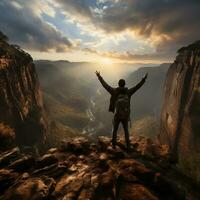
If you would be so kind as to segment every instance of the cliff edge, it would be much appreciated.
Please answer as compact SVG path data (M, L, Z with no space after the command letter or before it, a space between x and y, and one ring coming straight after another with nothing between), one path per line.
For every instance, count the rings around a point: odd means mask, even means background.
M182 48L178 51L178 55L173 63L170 67L167 74L165 85L165 93L161 117L161 129L160 138L163 143L167 143L171 148L173 157L177 160L178 157L187 155L191 153L195 153L200 152L200 110L200 40L188 46Z
M47 130L47 124L45 119L45 115L43 105L43 101L40 89L37 75L33 61L30 55L25 52L15 45L10 45L7 41L7 37L0 32L0 123L4 125L3 127L10 127L14 132L16 141L18 145L33 145L44 140Z
M131 152L125 152L123 143L125 142L120 140L116 149L111 148L111 139L106 137L99 137L96 144L86 139L80 137L67 141L63 141L61 147L49 149L45 155L36 159L32 155L22 153L17 147L7 152L3 152L0 156L0 199L5 200L11 200L15 199L26 200L57 200L134 200L194 200L199 199L198 188L195 193L195 189L187 180L182 178L176 170L172 169L167 160L167 148L153 143L148 139L142 138L137 139L132 138L131 141L134 147Z

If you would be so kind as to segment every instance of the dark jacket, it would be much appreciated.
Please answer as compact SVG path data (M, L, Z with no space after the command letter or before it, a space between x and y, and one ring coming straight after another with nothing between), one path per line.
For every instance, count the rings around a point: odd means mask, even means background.
M131 98L132 95L145 83L145 79L144 78L135 86L129 89L126 87L120 87L114 88L107 84L105 80L100 76L98 78L101 83L106 90L111 94L109 109L109 112L113 112L114 114L115 110L115 103L119 94L123 93L127 93L130 98Z

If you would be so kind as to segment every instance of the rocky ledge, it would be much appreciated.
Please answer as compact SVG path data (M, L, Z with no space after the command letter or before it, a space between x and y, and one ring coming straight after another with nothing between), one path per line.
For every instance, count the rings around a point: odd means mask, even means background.
M150 139L146 139L142 137L136 140L132 140L132 149L128 153L120 141L114 150L110 145L110 139L106 137L99 137L96 143L91 142L84 138L78 138L68 141L63 141L60 148L55 148L49 149L45 155L35 158L33 155L22 152L17 147L9 151L0 153L0 199L7 200L38 200L42 199L77 200L130 200L134 199L139 200L156 200L160 199L169 200L195 199L191 191L182 183L177 179L171 177L167 171L174 170L168 162L168 150L166 146L162 146L153 143Z

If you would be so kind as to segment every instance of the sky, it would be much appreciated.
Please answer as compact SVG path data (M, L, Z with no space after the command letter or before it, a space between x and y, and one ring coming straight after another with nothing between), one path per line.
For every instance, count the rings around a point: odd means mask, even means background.
M9 37L10 42L18 45L31 54L34 59L65 60L76 62L84 61L89 62L99 62L107 64L116 62L129 63L155 63L172 62L176 55L177 50L183 46L187 45L200 39L200 0L27 0L0 0L0 30Z

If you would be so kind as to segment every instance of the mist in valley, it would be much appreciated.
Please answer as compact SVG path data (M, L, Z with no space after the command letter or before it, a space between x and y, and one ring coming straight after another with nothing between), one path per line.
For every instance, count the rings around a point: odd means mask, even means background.
M100 64L81 62L55 61L39 60L35 62L41 86L44 94L45 106L51 120L51 127L53 134L60 134L62 131L62 136L58 137L72 137L78 135L83 135L93 137L100 135L110 135L112 130L112 120L113 114L108 112L109 100L110 96L105 90L99 82L95 74L95 70L100 71L104 79L113 87L117 87L118 81L121 77L126 80L128 88L132 87L137 84L146 73L150 73L147 81L143 87L133 95L131 105L131 123L132 125L131 132L138 135L142 134L154 138L158 130L158 120L160 112L164 79L169 64L165 64L156 66L152 64L118 64L104 63Z

